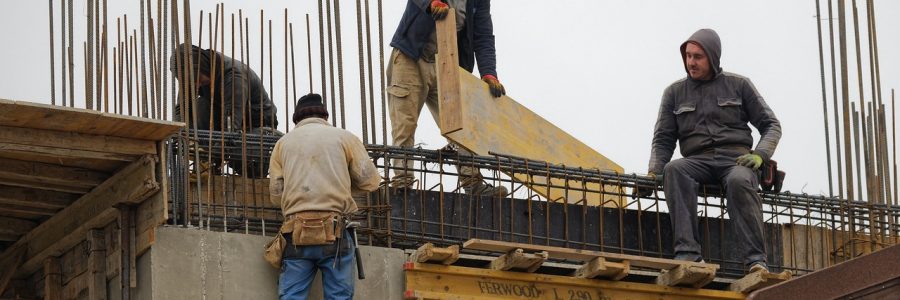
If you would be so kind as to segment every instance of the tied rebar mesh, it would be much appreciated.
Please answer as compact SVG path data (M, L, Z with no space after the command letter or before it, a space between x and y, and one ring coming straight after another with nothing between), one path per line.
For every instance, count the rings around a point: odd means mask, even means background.
M363 224L361 241L366 244L402 248L414 248L425 242L449 245L476 238L659 257L672 257L672 239L664 194L651 177L556 165L500 154L489 156L468 156L452 151L368 145L369 152L384 179L381 189L355 198L361 210L355 215ZM240 133L185 132L169 142L171 152L183 147L192 155L186 160L176 158L167 166L171 184L170 223L180 225L200 224L211 230L273 235L282 222L281 209L268 200L268 180L243 176L232 165L267 165L277 136L248 134L243 153ZM774 270L791 270L800 274L819 269L897 243L900 230L900 207L807 194L761 192L769 262ZM721 265L720 275L735 277L743 274L740 243L735 237L720 186L702 186L698 202L700 233L704 259ZM457 171L461 165L481 169L487 184L502 185L512 191L508 197L481 197L464 194ZM389 165L392 158L414 161L416 180L412 188L394 188L390 184L394 169L405 167ZM569 198L547 199L534 191L548 188L563 189ZM631 190L637 186L654 189L652 197L632 199ZM599 206L589 204L586 197L572 196L599 193L610 199ZM512 178L546 177L550 186L534 184L529 186ZM188 181L181 177L187 169L191 170ZM199 161L202 167L191 167Z

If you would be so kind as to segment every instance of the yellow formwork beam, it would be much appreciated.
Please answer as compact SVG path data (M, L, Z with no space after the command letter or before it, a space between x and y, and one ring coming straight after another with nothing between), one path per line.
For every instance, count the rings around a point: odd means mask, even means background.
M442 135L466 149L480 155L486 155L490 152L505 154L572 167L623 172L622 167L508 96L492 97L486 84L458 66L455 21L451 12L448 17L437 22L437 42L439 50L437 57L438 90L440 107L440 124ZM613 195L624 193L616 186L601 186L599 182L586 182L577 178L548 180L545 176L529 176L525 174L507 174L550 200L566 199L570 204L584 200L590 205L618 206L624 204L624 197ZM600 193L602 187L606 195Z
M615 299L745 299L745 295L737 292L662 286L652 284L579 278L566 276L515 272L408 262L405 266L406 288L405 299L548 299L552 300L563 299L592 300Z

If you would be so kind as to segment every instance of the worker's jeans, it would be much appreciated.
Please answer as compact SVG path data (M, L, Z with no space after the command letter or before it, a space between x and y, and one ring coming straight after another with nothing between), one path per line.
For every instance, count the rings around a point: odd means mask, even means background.
M737 239L742 246L744 263L748 264L758 261L766 262L761 204L761 199L757 192L758 180L756 172L749 168L737 165L735 161L738 156L747 153L748 149L717 149L671 161L664 168L664 190L672 225L675 254L690 261L701 257L701 247L698 242L699 238L697 211L698 188L700 184L720 184L724 187L728 214L736 230Z
M354 244L350 235L345 230L343 242L345 246L340 251L340 256L336 266L334 266L335 254L335 246L298 246L294 248L289 234L285 235L287 242L282 265L282 269L279 279L279 295L281 300L308 299L311 285L318 270L322 270L322 278L324 299L353 299L354 287L353 269L355 265L353 260L354 256Z
M440 116L437 91L438 92L435 63L420 59L412 59L395 48L392 52L386 74L389 85L387 87L388 101L392 131L393 145L409 148L414 146L418 119L423 106L427 106L435 122L440 126ZM412 183L413 176L413 162L401 159L393 159L391 165L401 168L394 171L396 180L407 180ZM459 171L462 176L480 178L480 174L476 168L460 166ZM461 148L461 154L470 154Z

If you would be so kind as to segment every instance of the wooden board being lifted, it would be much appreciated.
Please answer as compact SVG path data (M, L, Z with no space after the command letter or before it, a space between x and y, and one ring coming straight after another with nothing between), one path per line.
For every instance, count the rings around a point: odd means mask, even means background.
M507 96L493 98L485 83L458 66L458 57L454 14L450 12L448 17L436 22L438 50L437 59L438 88L442 135L466 149L479 155L486 155L490 152L510 155L567 166L623 172L622 167L540 116ZM598 183L586 183L576 180L551 179L549 190L547 178L542 176L527 176L523 174L507 174L530 187L534 191L551 200L565 199L572 204L586 198L589 205L598 205L606 201L614 201L603 205L610 206L622 204L625 197L599 194L601 188L610 193L622 193L612 186L602 186ZM597 192L587 192L554 188L565 186Z

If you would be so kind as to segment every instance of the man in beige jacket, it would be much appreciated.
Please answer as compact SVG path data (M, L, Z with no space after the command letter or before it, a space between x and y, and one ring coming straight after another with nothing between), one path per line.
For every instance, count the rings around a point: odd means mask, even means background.
M285 219L285 225L281 228L287 244L282 257L282 270L279 280L279 292L281 299L307 299L309 288L318 270L323 272L324 295L326 299L351 299L353 295L352 261L354 254L354 241L342 224L347 216L359 210L351 195L352 191L373 191L378 188L381 178L360 139L348 131L331 126L327 121L328 113L319 94L309 94L299 99L293 118L296 128L276 142L270 162L270 190L272 203L281 206Z

